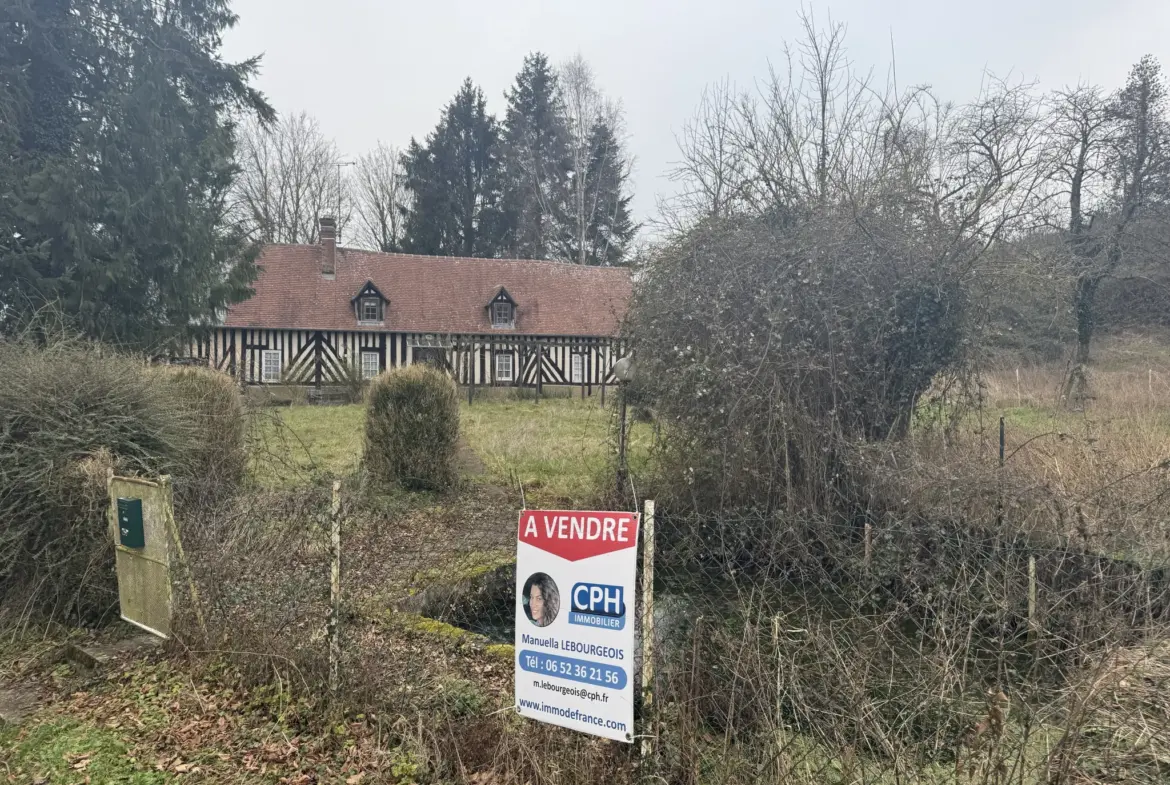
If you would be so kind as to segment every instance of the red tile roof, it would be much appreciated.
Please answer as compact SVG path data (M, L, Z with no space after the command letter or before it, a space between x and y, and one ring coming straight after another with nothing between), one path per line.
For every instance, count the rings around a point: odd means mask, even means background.
M262 268L251 298L229 309L224 325L235 327L452 333L504 333L534 335L616 336L630 300L631 280L627 269L583 266L557 262L421 256L383 253L337 248L334 279L328 279L320 273L324 248L313 245L268 245L257 260ZM369 280L389 301L382 326L358 325L351 300ZM504 287L517 304L514 329L492 329L486 305Z

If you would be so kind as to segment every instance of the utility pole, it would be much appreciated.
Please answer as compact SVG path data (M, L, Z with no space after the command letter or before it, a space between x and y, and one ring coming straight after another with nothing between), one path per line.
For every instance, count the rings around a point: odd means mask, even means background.
M336 243L339 247L341 243L341 234L342 218L341 214L342 206L342 188L341 171L342 167L350 166L354 166L356 162L350 161L338 161L334 164L337 168L337 211L336 216L337 228Z

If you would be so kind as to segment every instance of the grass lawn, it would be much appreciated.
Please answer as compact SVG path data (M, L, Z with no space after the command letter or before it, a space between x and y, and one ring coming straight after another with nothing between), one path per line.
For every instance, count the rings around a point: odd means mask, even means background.
M58 719L33 726L22 733L14 728L0 729L0 750L5 750L5 763L12 782L79 783L126 783L130 785L161 785L179 779L164 772L151 770L133 759L119 733L69 719Z
M472 480L513 487L517 480L523 485L528 504L586 504L595 498L608 480L615 449L614 408L602 409L597 399L546 399L541 401L489 400L461 404L461 435L486 467L486 474ZM258 431L262 449L253 469L261 481L269 485L293 484L305 473L315 470L342 475L358 469L363 445L364 406L355 405L340 406L298 406L267 411ZM630 465L635 475L647 462L652 433L649 424L631 424Z
M462 431L470 446L485 463L489 481L508 484L510 475L522 483L529 505L552 502L587 504L609 483L616 452L616 420L613 408L601 409L596 399L550 399L536 404L531 401L484 402L462 407ZM631 428L630 451L631 470L636 475L646 464L652 435L650 426L635 422Z
M297 406L263 411L256 430L257 448L253 450L253 472L263 484L273 486L294 485L303 480L305 475L316 471L341 475L351 473L359 466L362 451L364 407L357 405L338 406Z

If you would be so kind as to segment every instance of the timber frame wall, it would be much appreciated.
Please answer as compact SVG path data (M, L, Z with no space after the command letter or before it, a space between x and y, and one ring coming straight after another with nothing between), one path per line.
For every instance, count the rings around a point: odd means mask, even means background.
M276 384L319 387L346 381L348 366L360 365L363 352L378 355L379 371L414 364L416 356L439 359L459 385L537 387L545 385L571 385L587 387L615 384L612 367L626 349L622 340L609 337L508 335L500 333L450 335L394 332L262 329L218 327L191 341L188 351L189 356L228 373L244 385L262 385L262 356L265 351L281 352L281 380ZM512 354L513 380L497 381L495 357L500 354ZM581 354L581 377L572 378L572 355Z

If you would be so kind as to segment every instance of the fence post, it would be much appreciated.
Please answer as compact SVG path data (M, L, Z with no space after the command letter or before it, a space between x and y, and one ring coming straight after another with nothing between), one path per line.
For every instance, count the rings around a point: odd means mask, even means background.
M872 523L866 522L864 526L864 553L863 562L866 569L870 568L872 556Z
M1005 419L1002 415L999 419L999 455L998 464L1001 471L998 472L996 478L997 491L996 512L996 522L997 530L1001 529L1003 521L1003 474L1002 470L1005 464Z
M999 466L1003 467L1005 463L1005 419L1002 415L999 420Z
M1028 565L1028 634L1029 642L1034 644L1038 627L1037 612L1037 565L1035 555L1030 555Z
M657 734L652 718L654 663L653 657L654 619L654 550L655 528L655 500L646 500L644 504L643 531L642 572L641 590L643 601L642 638L642 706L643 736L641 744L641 755L644 759L652 756L654 752L654 740Z
M341 598L340 575L340 532L341 518L340 481L334 480L332 485L330 558L331 568L330 597L331 601L328 625L329 651L329 688L332 695L336 698L340 685L340 658L341 654L339 622Z
M197 622L206 641L208 632L201 601L195 581L193 572L184 552L178 527L174 516L173 503L173 493L169 475L162 475L159 479L159 484L165 489L166 499L165 515L168 532L172 539L177 557L187 576L188 587Z
M619 462L616 479L617 498L621 499L624 493L628 475L627 453L628 442L626 392L625 383L619 383L620 413L618 450L619 450L618 458Z

